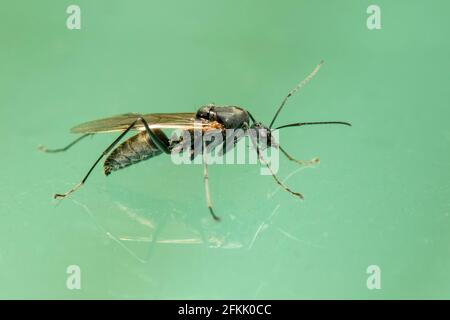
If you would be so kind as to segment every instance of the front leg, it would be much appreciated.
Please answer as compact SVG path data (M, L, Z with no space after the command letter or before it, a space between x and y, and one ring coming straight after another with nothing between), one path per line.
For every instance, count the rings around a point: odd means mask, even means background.
M279 150L291 161L295 162L300 165L303 166L308 167L313 166L319 163L320 161L321 160L317 157L310 160L299 160L294 158L285 151L282 147L278 145Z

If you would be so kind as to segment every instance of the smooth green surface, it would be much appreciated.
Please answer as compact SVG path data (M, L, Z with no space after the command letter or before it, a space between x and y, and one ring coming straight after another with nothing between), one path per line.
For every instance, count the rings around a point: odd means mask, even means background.
M73 1L3 1L0 12L0 130L1 134L0 233L0 298L146 298L153 299L176 298L290 298L450 298L450 219L449 40L448 1L375 1L382 9L382 30L368 31L366 24L368 1L76 1L82 12L82 30L66 29L66 9ZM194 112L202 103L238 104L252 111L256 118L268 123L284 95L323 59L326 63L310 84L291 100L277 122L281 124L294 121L344 120L354 123L352 128L334 126L287 129L281 133L282 144L294 155L305 160L319 155L322 163L315 168L301 170L284 158L279 173L293 189L306 195L303 203L279 189L270 176L260 176L258 166L210 166L210 182L215 209L224 220L218 224L210 218L205 205L201 166L175 166L164 155L105 177L99 166L86 186L61 203L52 199L54 192L64 192L77 182L115 135L102 135L87 140L65 154L42 154L35 149L40 143L59 148L73 139L68 128L85 121L126 112ZM66 267L78 264L82 273L82 290L66 289ZM374 263L382 269L382 290L368 290L366 268Z

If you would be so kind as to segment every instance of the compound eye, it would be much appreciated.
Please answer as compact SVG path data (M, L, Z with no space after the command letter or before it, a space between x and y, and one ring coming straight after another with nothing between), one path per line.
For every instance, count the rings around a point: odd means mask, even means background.
M217 119L216 113L214 111L210 111L209 114L209 120L212 121L216 121Z
M210 108L208 107L203 107L199 109L196 115L197 118L199 118L203 119L208 120L210 116Z

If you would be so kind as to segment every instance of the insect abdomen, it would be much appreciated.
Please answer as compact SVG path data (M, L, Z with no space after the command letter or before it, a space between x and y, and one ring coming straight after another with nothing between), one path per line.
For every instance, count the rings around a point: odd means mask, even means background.
M148 135L147 132L143 131L129 138L112 151L104 162L104 172L107 176L112 172L126 167L158 155L162 153L151 140Z

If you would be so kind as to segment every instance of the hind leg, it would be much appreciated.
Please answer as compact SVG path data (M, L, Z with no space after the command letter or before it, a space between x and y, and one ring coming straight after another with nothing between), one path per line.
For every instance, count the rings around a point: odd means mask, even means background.
M170 153L168 143L167 141L162 141L149 127L146 121L142 117L138 117L134 122L113 141L113 143L108 146L90 168L87 173L81 181L68 191L62 194L55 194L53 198L63 198L74 192L84 184L90 175L93 170L103 157L107 155L126 134L135 126L137 122L142 121L148 133L152 140L158 148L162 149L163 152Z
M95 135L93 134L95 133L88 133L79 137L75 140L70 143L66 146L62 148L54 149L49 149L42 145L38 146L38 150L48 153L55 153L67 151L70 148L86 137Z

